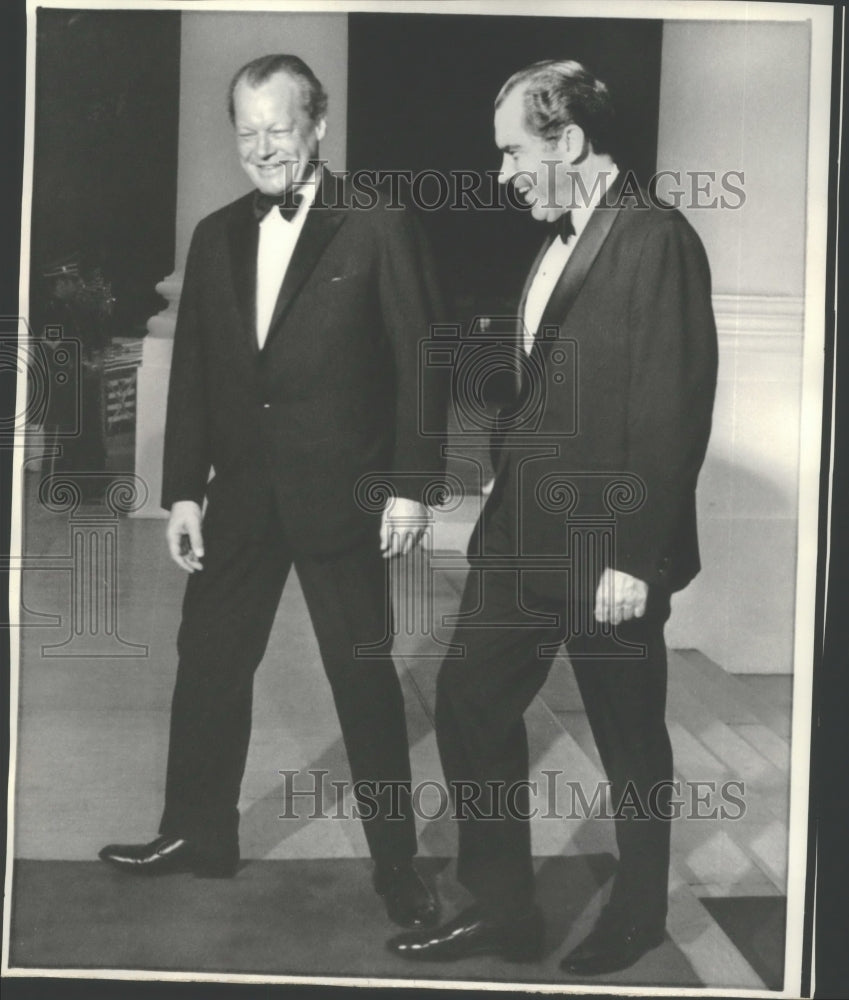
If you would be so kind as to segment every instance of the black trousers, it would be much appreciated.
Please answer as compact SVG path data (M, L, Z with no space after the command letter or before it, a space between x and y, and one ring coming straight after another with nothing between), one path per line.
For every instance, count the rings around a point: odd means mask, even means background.
M453 641L463 646L463 655L443 662L437 684L436 731L445 777L455 794L455 810L460 796L471 798L469 784L480 791L479 810L460 810L458 879L486 909L507 915L531 907L535 894L527 790L514 793L528 777L529 761L524 712L542 686L560 644L566 645L611 790L612 809L636 795L650 816L637 818L639 810L623 809L615 822L619 860L609 905L623 918L633 917L641 926L663 928L667 909L669 855L668 784L672 778L672 752L665 723L666 665L663 625L669 614L669 595L651 590L646 616L619 625L613 634L603 634L586 623L578 629L565 613L566 601L534 594L523 585L521 570L473 568L467 580ZM569 760L562 761L565 780L569 780ZM588 802L596 789L584 789Z
M253 677L264 653L285 582L293 563L300 580L335 703L355 785L359 782L377 783L359 796L367 840L373 858L392 863L409 859L416 853L415 825L410 806L410 766L403 694L391 657L356 654L355 647L383 642L383 654L391 650L391 617L386 561L381 558L376 532L349 550L327 557L293 556L284 529L265 501L261 515L242 528L234 527L235 510L210 509L204 522L204 569L189 576L178 638L179 663L172 707L165 801L160 833L191 839L199 850L213 858L238 856L238 801L250 737Z

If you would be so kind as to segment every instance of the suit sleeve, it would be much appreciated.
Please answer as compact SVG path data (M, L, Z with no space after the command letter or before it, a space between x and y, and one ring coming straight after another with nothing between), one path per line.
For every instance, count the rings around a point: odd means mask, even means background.
M642 245L630 309L630 378L627 430L628 470L641 479L646 495L636 511L617 520L615 567L650 584L664 584L685 519L694 515L695 487L709 439L717 369L717 340L711 301L710 274L706 256L697 234L677 212L650 229Z
M395 433L393 463L390 478L397 495L424 501L429 487L438 482L444 467L443 449L447 414L447 386L443 371L429 370L424 362L424 343L430 338L432 325L445 320L444 304L431 251L420 223L411 212L384 210L386 237L382 243L379 290L383 323L392 349L395 379Z
M203 340L198 304L201 292L200 240L196 229L188 254L175 332L168 394L163 465L162 506L168 509L177 501L189 500L202 504L211 465L208 437L208 415L204 382Z

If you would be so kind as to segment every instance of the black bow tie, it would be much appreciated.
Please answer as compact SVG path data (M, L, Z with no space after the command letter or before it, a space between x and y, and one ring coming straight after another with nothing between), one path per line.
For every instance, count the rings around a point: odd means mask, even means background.
M257 220L262 221L275 206L285 220L291 222L298 210L301 198L301 193L290 190L278 196L268 195L258 191L254 191L254 210Z
M571 212L566 212L553 223L557 234L565 245L570 237L576 235L576 232L572 221Z

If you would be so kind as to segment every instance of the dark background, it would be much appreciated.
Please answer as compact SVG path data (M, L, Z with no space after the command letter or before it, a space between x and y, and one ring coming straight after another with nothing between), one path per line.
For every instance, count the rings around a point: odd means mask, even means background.
M165 304L155 292L155 284L174 269L180 39L179 12L87 11L40 9L37 16L37 55L31 287L34 304L42 293L41 272L52 260L69 253L80 253L84 268L100 267L115 296L114 333L124 335L144 332L143 322Z
M552 58L577 59L608 84L619 112L621 143L619 165L633 168L644 183L656 168L662 22L654 20L593 19L505 16L381 14L352 13L349 17L348 169L475 171L498 171L502 159L493 140L493 102L502 84L515 71L537 60ZM544 236L543 227L518 208L499 211L453 211L447 207L423 215L443 271L444 281L462 318L475 313L504 314L515 308L528 267ZM424 189L434 203L439 195L434 183Z

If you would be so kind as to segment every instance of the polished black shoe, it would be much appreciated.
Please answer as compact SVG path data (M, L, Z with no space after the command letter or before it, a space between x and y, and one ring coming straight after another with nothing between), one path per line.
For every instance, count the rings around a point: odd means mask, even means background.
M642 956L663 942L665 935L664 928L645 928L632 921L614 918L603 913L591 932L560 964L561 970L576 976L596 975L625 969L636 963Z
M432 931L420 931L397 935L386 943L390 951L406 959L425 961L451 961L478 955L495 955L514 962L529 962L541 958L544 944L544 923L541 912L535 908L520 917L504 918L486 917L478 907L474 906L463 911L450 921Z
M437 923L439 916L439 905L438 901L419 875L411 862L393 865L376 863L373 879L375 891L383 898L388 916L395 923L402 927L415 928L430 927Z
M190 872L200 877L229 878L236 874L238 858L209 858L198 853L187 840L165 836L161 836L146 844L113 844L105 846L98 854L99 858L123 871L141 875L159 876L184 872Z

